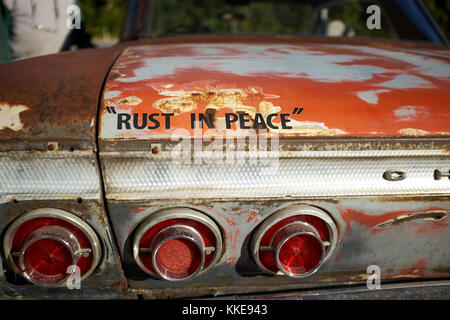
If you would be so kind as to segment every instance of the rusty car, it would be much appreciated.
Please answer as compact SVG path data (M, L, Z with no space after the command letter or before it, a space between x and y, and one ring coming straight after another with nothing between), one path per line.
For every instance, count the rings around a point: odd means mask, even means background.
M219 1L131 0L121 41L112 47L77 50L15 61L0 65L0 298L94 298L103 299L223 297L274 298L328 297L377 294L387 298L428 296L449 298L450 258L450 54L446 39L420 1L295 1L225 0ZM379 22L370 27L370 18L379 11ZM346 20L346 13L357 11L356 20Z

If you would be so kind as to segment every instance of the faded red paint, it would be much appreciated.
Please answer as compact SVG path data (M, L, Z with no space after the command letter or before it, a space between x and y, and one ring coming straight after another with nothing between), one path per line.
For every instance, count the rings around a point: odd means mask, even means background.
M241 210L243 211L235 212L229 212L229 214L236 216L247 215L247 222L249 223L253 221L255 222L255 223L259 221L258 215L257 212L250 210Z
M257 221L259 220L257 214L254 212L250 212L248 216L247 222L252 222L250 221L255 220L255 222L259 222Z
M205 113L209 102L201 99L197 100L195 109L175 115L172 119L170 129L161 128L149 130L124 130L111 135L107 132L114 124L106 121L106 104L114 104L121 99L134 96L139 97L143 102L137 105L121 105L118 109L127 113L161 113L162 111L153 105L156 101L172 97L164 93L183 90L187 92L211 90L217 92L224 89L239 89L246 92L256 92L241 101L246 106L253 106L260 113L259 105L263 100L281 108L280 113L291 113L295 107L301 107L305 110L299 115L290 114L290 119L301 122L321 123L331 130L329 134L315 130L309 132L283 131L282 135L289 136L315 135L364 136L445 135L449 135L448 124L450 117L448 112L450 97L450 76L433 76L419 71L417 67L408 62L402 61L402 54L413 54L402 48L383 48L399 58L385 57L378 54L360 51L356 46L341 47L323 42L319 44L311 42L298 45L290 42L288 49L292 51L307 52L311 57L336 56L359 56L357 60L330 63L336 66L356 66L382 68L389 71L372 74L370 78L362 81L324 81L301 73L294 77L284 77L282 72L263 72L267 65L258 65L262 71L255 70L254 73L240 74L235 70L225 70L209 65L201 65L206 56L198 53L196 44L182 45L158 45L130 48L119 58L111 72L118 77L110 78L106 85L106 91L118 91L120 94L104 102L101 112L101 137L107 140L111 138L136 138L145 139L167 137L177 129L187 129L192 137L195 131L190 128L190 113ZM175 73L170 73L147 77L141 80L129 81L147 61L149 70L153 60L180 56L193 61L189 67L176 69ZM380 87L382 83L395 80L399 75L422 79L427 85L411 88L390 88ZM248 51L232 46L222 47L224 56L233 56L229 59L250 59L242 61L242 65L251 62L251 46L259 43L252 43L247 45ZM383 89L390 91L377 94L378 103L370 103L359 97L358 93ZM283 50L271 48L279 43L262 41L258 44L268 47L264 53L270 53L281 59L286 54ZM395 113L400 107L417 106L416 114L412 116L397 117ZM430 60L448 67L450 59L443 56ZM216 112L216 117L223 117L225 113L234 111L226 106ZM221 43L215 43L202 48L213 50ZM433 59L426 55L415 52L415 56L426 59Z
M225 219L230 226L236 226L236 223L232 220L228 218L225 218Z
M226 228L225 232L226 238L230 243L233 251L236 254L238 254L239 248L238 246L240 234L239 225L225 214L222 213L218 211L215 211L215 214L219 217L229 225L229 228Z
M446 218L441 221L435 222L431 224L425 226L422 224L417 223L413 222L410 222L413 227L414 227L415 231L415 235L418 236L426 235L428 236L435 237L439 236L448 231L449 225L449 224L445 222L448 218L447 216Z
M237 258L236 257L232 257L230 258L225 261L225 264L234 264L237 260Z
M350 208L344 208L340 207L339 210L346 226L344 234L348 235L352 233L351 224L354 223L367 228L373 235L390 230L398 226L392 226L376 228L375 227L381 224L392 220L398 217L410 214L413 215L419 213L438 211L448 211L444 209L436 207L432 207L425 210L409 211L402 210L383 213L378 215L365 213L362 211L355 210ZM425 226L417 221L408 221L402 222L402 224L406 223L415 228L416 235L420 235L429 234L433 236L438 235L447 230L449 226L446 222L447 216L443 219L432 223Z
M428 263L430 260L430 258L421 258L413 265L409 267L401 269L392 274L388 275L391 277L399 277L407 275L412 276L419 276L423 274L424 273Z
M131 212L135 214L138 214L143 212L147 210L147 208L133 208L135 209L131 209Z

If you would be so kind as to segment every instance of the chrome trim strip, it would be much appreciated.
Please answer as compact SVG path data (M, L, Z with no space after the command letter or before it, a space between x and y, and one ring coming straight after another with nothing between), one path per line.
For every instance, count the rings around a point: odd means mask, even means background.
M250 162L227 164L184 164L171 161L160 161L144 158L106 158L102 160L106 194L106 198L118 200L216 198L283 197L317 197L395 195L437 195L450 193L450 179L434 180L435 169L450 169L450 157L413 157L363 157L355 158L349 157L274 159L265 163L248 163ZM406 179L399 181L388 181L382 177L387 170L400 170L406 172Z
M101 186L97 161L93 152L73 151L75 152L63 151L55 151L53 152L14 152L0 153L0 203L17 200L75 199L81 197L84 199L100 199Z
M232 150L233 153L241 154L251 158L256 158L262 155L271 156L275 156L278 158L331 158L378 157L415 157L422 156L426 157L435 156L449 156L448 151L440 149L417 149L413 150L341 150L299 151L295 150L291 151L285 150L276 151L254 150L246 151L236 150ZM172 151L162 150L156 155L151 152L151 147L147 152L143 151L106 151L100 152L101 158L109 159L112 158L131 158L152 159L156 161L170 161L176 156L184 156L185 154ZM207 159L219 159L221 154L216 151L207 151L205 146L201 152L203 157ZM192 154L199 152L194 149L191 150ZM182 157L183 161L190 157Z

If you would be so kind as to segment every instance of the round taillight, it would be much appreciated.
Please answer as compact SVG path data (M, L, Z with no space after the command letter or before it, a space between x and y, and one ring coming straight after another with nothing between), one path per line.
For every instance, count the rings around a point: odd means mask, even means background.
M147 274L171 281L188 280L203 272L217 262L222 249L222 239L220 231L216 224L207 216L195 210L186 208L174 208L157 212L142 223L136 232L133 248L133 255L138 266Z
M271 273L276 273L280 272L291 277L302 278L309 276L316 272L325 261L329 258L337 243L337 229L335 223L327 213L315 207L295 205L281 210L271 215L258 227L253 236L251 242L251 251L255 261L262 270Z
M8 262L12 269L33 284L44 286L57 286L65 282L77 265L80 271L81 280L90 275L98 264L101 253L99 239L91 227L78 217L66 211L52 208L44 208L31 211L15 220L6 231L4 241L4 249Z

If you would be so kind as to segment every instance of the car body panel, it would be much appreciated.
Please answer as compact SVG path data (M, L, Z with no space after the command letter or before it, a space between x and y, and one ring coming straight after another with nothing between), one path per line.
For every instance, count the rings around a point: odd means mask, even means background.
M0 72L8 76L0 87L1 99L20 121L21 129L0 129L3 163L8 164L26 150L22 160L44 159L48 164L42 176L50 176L47 186L55 182L77 186L76 166L67 177L61 174L59 159L83 158L88 160L97 179L91 196L79 191L55 196L54 192L34 195L9 192L0 206L0 231L18 216L36 208L52 206L70 211L88 221L102 238L105 251L104 259L97 273L83 283L83 294L67 293L65 288L56 288L51 292L28 285L19 286L0 272L0 292L6 297L26 296L31 297L137 297L160 298L249 293L348 285L366 283L368 265L380 264L383 281L404 281L414 279L443 279L449 277L449 180L432 181L432 168L426 168L428 183L440 183L440 189L430 194L421 191L358 196L353 194L263 196L258 198L243 195L208 198L206 185L206 197L185 197L184 189L165 197L156 189L140 198L128 190L112 194L109 174L122 174L121 182L131 184L127 176L137 161L143 161L142 170L148 168L150 163L170 161L167 157L153 159L153 146L169 153L175 144L169 138L177 129L190 138L203 136L191 130L188 114L206 112L209 100L197 101L194 109L173 117L173 128L166 130L117 130L117 113L162 113L164 109L152 107L155 102L176 97L175 92L213 91L216 106L220 90L250 95L252 99L231 100L232 109L221 105L222 111L236 111L243 106L252 107L258 112L262 101L271 102L277 113L290 113L292 119L300 123L300 129L282 132L279 148L283 159L340 158L367 160L404 157L406 162L418 157L435 159L447 169L449 145L448 115L449 53L445 47L373 42L371 50L370 42L314 41L253 39L249 45L231 38L210 40L201 38L187 40L183 37L176 39L123 44L107 50L90 51L38 58L9 65ZM217 265L190 282L175 283L154 279L138 271L130 252L130 245L138 225L158 210L175 207L187 207L202 211L218 224L224 238L224 250ZM266 218L281 208L302 204L323 208L338 225L340 240L332 258L313 278L301 279L266 275L256 269L248 251L248 242L255 228ZM171 56L168 63L176 63L178 57L185 57L179 71L161 63L154 69L144 63L155 61L158 54ZM310 62L299 65L305 70L291 74L289 56L302 57ZM332 78L318 64L323 58L330 68L344 71L345 77L336 72ZM26 172L14 167L11 181L26 181ZM29 83L18 74L40 62L43 66L31 72ZM237 66L251 60L257 73ZM46 66L52 67L47 79L39 80ZM150 184L157 182L151 172L143 178ZM325 169L317 179L325 183L329 176ZM294 107L305 108L300 115L291 115ZM278 59L285 59L284 69L276 69ZM79 61L84 67L66 66L70 61ZM29 85L33 88L28 97L21 91ZM124 47L130 47L115 61ZM341 57L335 61L329 56L335 54ZM96 126L100 126L97 146ZM104 80L110 66L112 70ZM259 58L267 54L269 59ZM103 80L106 84L101 93Z
M100 114L100 139L105 141L168 139L174 133L191 137L208 135L223 136L227 133L223 115L228 112L248 113L252 122L256 112L266 116L272 113L289 114L291 129L268 129L269 136L275 131L282 137L379 137L446 136L450 135L448 128L450 92L450 51L442 48L438 51L409 48L377 48L361 45L298 42L285 44L276 41L221 43L216 40L213 44L203 43L138 46L127 48L112 68L111 75L105 86ZM213 112L216 127L193 131L190 115L201 113L205 114ZM165 128L163 117L159 128L149 129L143 121L143 114L149 115L154 113L173 113L169 128ZM131 128L119 127L118 114L126 113L137 117L136 127L131 122ZM275 117L274 124L280 128L280 119ZM296 108L304 108L300 114L293 113ZM108 111L111 106L117 114Z
M448 199L450 180L434 181L432 174L435 167L447 167L450 142L448 138L449 50L440 46L430 47L408 43L397 46L391 43L326 40L299 41L292 38L272 39L257 37L245 40L228 37L181 37L168 39L142 41L140 45L127 47L112 68L105 85L100 108L99 133L99 151L107 204L130 287L147 298L186 297L300 289L364 283L368 279L367 266L380 264L383 281L448 278L449 257L445 250L448 242ZM174 207L198 210L213 219L221 229L224 239L224 252L216 266L188 283L160 281L141 272L130 254L136 230L142 222L161 210ZM332 258L312 278L300 279L266 275L256 268L249 251L249 240L258 225L277 210L298 204L314 206L325 210L338 225L340 241ZM280 166L300 161L296 173L290 175L274 169L274 175L261 177L258 171L241 170L246 164L223 164L198 162L175 163L172 152L179 141L171 138L181 136L195 145L197 139L203 147L210 143L209 136L224 137L236 130L192 129L190 115L213 109L219 119L226 112L264 113L265 101L273 113L289 113L297 128L269 133L270 138L279 137L278 153ZM143 114L174 113L170 128L164 128L164 121L158 129L117 128L119 114L139 115L138 124L142 124ZM405 189L390 192L383 188L400 186L382 178L383 171L401 166L413 178L404 182ZM437 161L424 169L424 180L415 180L417 163L425 163ZM332 188L333 181L346 188L356 187L344 195ZM425 182L440 188L429 193L423 187ZM377 189L362 195L364 183ZM300 115L292 115L294 107L305 108ZM324 190L323 194L311 194L314 187ZM262 178L257 184L251 177ZM375 177L370 180L366 169ZM240 130L244 137L250 131ZM288 192L285 186L294 186Z
M371 265L378 265L381 269L382 287L386 282L425 279L444 279L449 277L450 256L447 249L450 240L448 236L449 226L448 214L450 209L448 197L357 197L316 199L312 198L301 200L277 198L265 199L200 199L137 201L109 200L109 204L111 221L114 227L126 274L131 288L150 298L174 298L198 296L250 293L349 285L366 283L370 274L366 269ZM224 252L216 266L189 282L169 282L151 278L140 272L130 253L130 248L137 226L154 213L168 207L186 207L199 210L213 218L222 230L224 239ZM329 261L325 263L317 273L305 279L295 279L280 275L268 275L261 272L254 264L248 248L250 239L255 228L275 211L298 204L309 205L321 208L331 216L338 226L340 240L336 249ZM433 213L442 212L442 219L432 219Z
M0 151L16 150L47 150L49 141L57 143L50 149L67 150L94 150L96 143L96 122L99 96L106 76L116 56L121 50L117 47L105 49L89 49L44 56L16 61L0 66L0 136Z
M2 65L0 69L0 172L0 227L2 238L9 225L17 218L35 209L56 208L69 212L87 222L95 231L101 240L102 256L98 267L93 274L82 282L82 289L68 290L67 287L47 288L22 283L6 263L3 251L0 257L0 299L38 298L45 299L116 298L123 297L128 287L103 201L103 194L97 157L96 134L98 102L105 77L120 48L116 47L107 49L77 51L26 59Z

